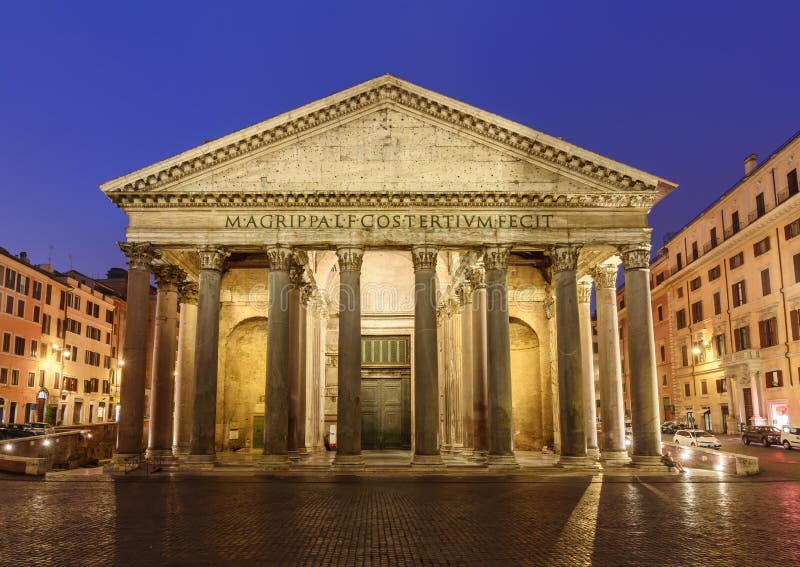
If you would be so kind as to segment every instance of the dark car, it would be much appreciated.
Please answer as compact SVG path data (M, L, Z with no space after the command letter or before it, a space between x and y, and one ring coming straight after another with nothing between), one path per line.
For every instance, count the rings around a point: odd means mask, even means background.
M35 436L43 433L23 424L7 424L0 429L0 436L5 439L28 437Z
M752 442L760 443L766 447L774 444L779 445L781 444L781 432L778 428L770 426L746 426L742 433L742 441L745 445L749 445Z

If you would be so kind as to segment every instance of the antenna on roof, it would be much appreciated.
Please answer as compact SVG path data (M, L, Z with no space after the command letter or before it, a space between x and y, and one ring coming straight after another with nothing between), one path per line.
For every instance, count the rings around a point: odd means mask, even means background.
M73 258L71 254L69 256L68 254L69 264L69 269L72 270L73 268L72 260Z
M48 264L51 264L52 266L52 255L54 247L53 244L49 244L48 246L49 250L48 255Z

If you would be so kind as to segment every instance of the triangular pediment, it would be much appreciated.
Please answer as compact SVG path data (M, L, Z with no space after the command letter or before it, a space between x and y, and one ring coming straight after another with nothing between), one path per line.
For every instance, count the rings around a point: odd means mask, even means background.
M648 207L674 188L675 184L511 121L388 75L383 76L239 131L101 185L110 198L122 206L182 194L192 200L196 195L206 194L250 201L254 196L293 195L341 194L355 191L380 195L441 194L467 195L475 193L534 197L538 199L591 199L591 194L625 194L627 206Z

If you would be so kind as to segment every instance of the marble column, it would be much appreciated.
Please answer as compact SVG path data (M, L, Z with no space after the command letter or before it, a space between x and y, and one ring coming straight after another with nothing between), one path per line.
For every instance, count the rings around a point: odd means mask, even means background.
M486 306L486 287L485 272L483 266L475 266L468 271L468 276L472 290L472 323L473 323L471 348L473 381L472 392L474 456L477 460L487 458L489 446L488 436L487 377L487 329Z
M473 455L474 445L473 396L474 379L473 372L473 312L472 289L469 282L463 282L458 291L462 311L461 316L461 345L460 349L461 363L462 422L463 430L462 434L464 455L469 456Z
M195 392L192 414L192 428L190 444L190 453L186 458L188 463L213 465L215 458L215 435L218 358L220 282L225 260L230 253L222 247L208 246L198 250L199 264L198 303L198 313L195 349Z
M172 457L175 370L178 299L178 285L185 279L185 273L175 266L169 265L158 265L153 268L158 289L157 293L152 368L152 378L150 402L150 420L148 432L148 440L147 457Z
M289 273L293 256L292 247L276 245L266 248L269 264L268 289L268 319L267 372L265 390L265 413L264 444L262 464L267 467L285 468L289 466L288 451L289 423L290 339L290 290L291 286Z
M578 283L578 298L580 333L582 371L583 407L587 449L587 453L594 458L599 457L596 416L596 401L594 375L592 329L590 306L592 283L591 278L582 278Z
M596 294L598 345L598 355L602 429L601 458L604 466L623 465L631 462L625 444L624 417L624 399L623 395L616 296L617 264L605 264L597 267L593 272Z
M301 324L300 315L301 289L303 285L304 269L301 265L294 264L290 266L289 275L290 286L288 292L289 326L288 395L289 400L288 411L288 431L287 444L289 456L293 459L297 458L298 444L297 434L299 422L301 418L300 413L300 369L301 359L300 344Z
M415 435L414 451L412 465L442 465L438 435L438 397L439 393L438 378L438 352L436 306L436 267L438 248L430 245L418 245L411 248L415 279L414 363L414 413Z
M149 243L125 242L118 244L128 260L128 275L126 321L126 330L123 351L123 361L120 397L121 407L118 426L117 444L113 467L122 467L127 458L141 455L144 412L147 354L147 333L150 292L150 263L158 254Z
M559 418L561 439L559 464L563 466L587 466L591 460L587 456L587 450L583 403L583 378L581 348L580 322L576 273L580 246L572 245L556 245L550 251L553 264L555 294L558 361Z
M195 371L194 367L195 357L194 349L196 340L198 291L196 283L186 281L179 286L180 302L177 371L175 379L175 395L173 433L173 455L184 455L189 453L190 446L192 411L192 403L194 396Z
M633 438L633 461L635 465L645 467L654 466L658 467L661 453L661 443L656 364L649 275L650 246L648 241L619 248L625 272L626 301L628 316L628 342Z
M343 467L360 467L365 464L361 452L361 419L360 404L361 382L361 318L360 275L364 249L359 246L342 246L337 249L340 272L340 295L339 318L338 355L337 440L337 450L333 465Z
M510 330L508 310L507 271L507 259L511 247L486 245L484 249L484 260L486 279L487 347L488 438L489 442L488 461L489 466L517 466L513 450L513 429L510 352Z
M304 457L310 455L307 443L307 414L309 410L308 397L308 364L309 360L307 343L308 331L308 304L312 288L306 281L300 289L300 299L298 308L299 322L298 355L298 381L297 424L295 432L296 443L295 444L298 455Z

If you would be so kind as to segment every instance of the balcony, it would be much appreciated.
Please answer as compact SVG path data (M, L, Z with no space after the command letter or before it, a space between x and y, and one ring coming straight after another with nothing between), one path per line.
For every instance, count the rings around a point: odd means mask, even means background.
M760 350L758 349L751 348L728 354L723 355L722 360L723 364L727 366L728 365L743 363L755 360L760 360Z

